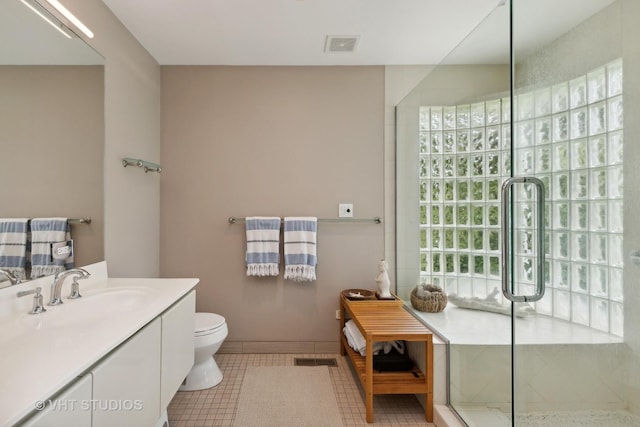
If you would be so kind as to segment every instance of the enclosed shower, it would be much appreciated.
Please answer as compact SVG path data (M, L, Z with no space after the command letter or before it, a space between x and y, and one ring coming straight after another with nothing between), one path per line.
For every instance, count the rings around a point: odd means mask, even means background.
M414 312L448 342L447 402L462 421L471 426L640 426L640 252L640 142L640 42L640 2L633 0L515 0L500 3L396 108L396 198L397 292L405 301L416 284L436 284L458 299L503 306L503 314L448 305L443 313Z

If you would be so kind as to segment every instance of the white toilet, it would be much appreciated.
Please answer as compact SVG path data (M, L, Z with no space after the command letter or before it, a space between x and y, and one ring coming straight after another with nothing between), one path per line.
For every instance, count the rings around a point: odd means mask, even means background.
M195 328L194 332L195 340L195 362L193 366L179 390L182 391L191 391L207 389L217 385L222 381L223 375L215 361L213 356L219 349L228 334L228 330L225 318L217 314L211 313L195 313Z

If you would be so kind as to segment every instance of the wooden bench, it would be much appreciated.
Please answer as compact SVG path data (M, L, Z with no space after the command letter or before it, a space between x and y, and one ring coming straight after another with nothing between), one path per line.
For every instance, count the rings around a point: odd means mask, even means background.
M433 422L433 344L431 331L404 309L403 303L401 299L389 300L351 300L341 293L340 298L340 349L341 355L348 354L363 387L365 392L366 408L366 422L373 423L373 394L425 394L425 419L429 422ZM373 342L393 340L416 341L425 343L425 373L415 366L411 371L389 372L378 372L373 370ZM363 357L349 346L343 332L344 326L349 317L353 320L366 340L366 355Z

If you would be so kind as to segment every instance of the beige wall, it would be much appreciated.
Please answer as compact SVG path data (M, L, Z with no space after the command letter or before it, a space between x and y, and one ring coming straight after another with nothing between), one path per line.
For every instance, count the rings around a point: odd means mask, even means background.
M104 111L104 82L102 66L0 66L0 183L0 217L92 217L92 225L74 225L72 229L76 265L83 265L103 260L103 191Z
M367 218L383 215L383 157L384 71L381 67L191 67L162 66L162 154L164 170L161 177L161 274L168 277L197 276L201 279L197 294L197 310L217 312L227 319L230 331L228 341L285 341L330 342L338 340L338 324L335 318L340 290L353 287L374 289L377 263L384 255L382 225L321 223L319 227L317 282L300 284L277 278L246 277L244 265L245 239L243 224L230 225L226 220L231 216L245 217L255 215L336 217L339 202L353 202L356 217Z
M109 275L115 277L157 277L159 273L160 179L157 173L145 173L137 168L123 168L120 160L124 157L132 157L160 163L160 69L159 65L100 0L66 0L64 4L96 34L89 42L105 59L105 104L104 197L104 254L109 266Z

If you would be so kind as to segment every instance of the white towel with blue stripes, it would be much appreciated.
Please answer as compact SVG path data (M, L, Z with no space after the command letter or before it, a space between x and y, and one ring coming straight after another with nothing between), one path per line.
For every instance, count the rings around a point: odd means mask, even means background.
M52 252L52 244L71 241L70 229L67 218L35 218L30 221L31 237L31 279L35 279L43 276L57 274L57 273L74 267L74 260L72 252L66 259L53 259Z
M21 280L26 280L26 275L25 271L26 265L28 218L8 218L4 219L0 219L0 268L8 271ZM1 281L5 277L0 277Z
M247 276L279 276L279 261L280 257L279 250L281 217L257 217L246 217L245 224L247 245L246 256L246 272Z
M290 280L298 282L312 281L316 280L317 250L317 218L313 217L285 217L284 222L284 253L285 269L284 278Z

